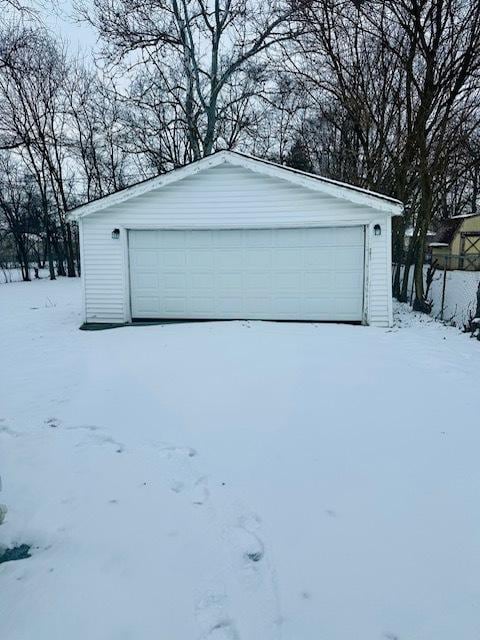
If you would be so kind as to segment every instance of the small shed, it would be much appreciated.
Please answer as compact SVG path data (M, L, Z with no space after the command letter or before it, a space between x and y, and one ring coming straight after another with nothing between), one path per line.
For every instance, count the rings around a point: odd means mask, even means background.
M232 151L221 151L186 166L134 185L74 209L68 216L79 224L85 323L129 323L133 321L191 319L242 319L355 322L386 327L392 324L391 267L391 217L402 214L403 207L399 201L383 195Z
M432 261L436 261L440 267L455 270L467 270L480 271L480 214L472 213L452 217L441 222L437 232L429 245L432 256Z

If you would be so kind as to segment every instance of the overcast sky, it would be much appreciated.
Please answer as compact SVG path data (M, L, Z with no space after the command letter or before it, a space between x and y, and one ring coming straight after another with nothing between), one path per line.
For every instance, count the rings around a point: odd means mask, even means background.
M71 52L75 53L79 51L86 55L90 55L96 46L96 34L94 29L84 24L79 24L75 22L73 15L72 0L58 0L55 2L50 2L46 0L42 5L40 12L43 20L50 31L59 36L66 42Z

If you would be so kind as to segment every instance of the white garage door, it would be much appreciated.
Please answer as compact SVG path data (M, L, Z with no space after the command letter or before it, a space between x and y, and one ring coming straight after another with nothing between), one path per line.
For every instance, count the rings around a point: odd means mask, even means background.
M186 230L133 230L129 232L129 256L132 318L140 319L166 318L175 319L241 319L326 320L358 321L362 320L364 267L364 227L282 229Z

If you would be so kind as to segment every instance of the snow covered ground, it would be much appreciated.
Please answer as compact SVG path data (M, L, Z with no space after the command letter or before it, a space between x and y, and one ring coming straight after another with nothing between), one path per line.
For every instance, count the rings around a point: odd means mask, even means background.
M65 279L0 285L0 470L3 488L0 499L9 509L0 531L0 545L31 544L32 558L0 564L0 637L4 640L321 640L472 640L480 638L480 437L478 403L480 376L480 344L454 329L402 311L393 331L352 326L247 322L184 324L80 332L80 282Z

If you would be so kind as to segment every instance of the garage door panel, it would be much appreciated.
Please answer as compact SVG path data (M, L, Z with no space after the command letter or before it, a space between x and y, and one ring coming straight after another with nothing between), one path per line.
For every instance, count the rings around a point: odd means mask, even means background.
M299 247L288 248L280 247L272 251L272 266L276 271L277 269L284 270L285 268L303 270L304 257L303 259L303 250Z
M156 231L135 231L135 233L129 233L129 247L137 249L142 248L150 249L148 248L156 249L158 244L158 235Z
M170 272L164 272L160 279L160 286L164 287L167 290L172 290L185 289L186 287L187 275L182 272L172 271Z
M214 266L214 254L211 249L193 249L189 252L188 257L188 262L191 267L195 267L204 268L206 267L211 268Z
M181 317L185 314L187 309L186 300L186 296L170 296L167 294L159 300L159 305L165 312L173 317Z
M256 230L243 230L244 241L249 247L266 248L272 247L272 244L274 235L274 231L270 229L260 229Z
M289 317L294 314L298 314L299 310L299 301L297 296L291 295L290 296L286 295L279 294L272 298L271 305L275 313L281 318Z
M242 273L237 271L232 272L221 272L213 274L212 275L214 278L219 291L230 290L228 289L238 290L242 288Z
M312 318L325 319L331 316L334 309L334 305L331 299L328 299L324 297L313 296L311 297L306 297L302 302L302 311L306 318Z
M336 242L336 230L331 228L312 228L308 229L304 229L303 240L303 246L308 247L328 247L335 246ZM356 226L355 229L359 229Z
M161 265L166 268L175 269L179 267L185 267L187 255L185 250L175 249L163 249L163 248L158 251L159 261Z
M276 229L272 231L273 237L273 246L281 248L282 247L286 248L295 247L301 247L305 246L304 231L307 230L299 229Z
M295 271L280 271L273 274L272 277L273 288L282 291L287 291L292 290L294 291L301 290L302 286L302 281L303 273L300 271Z
M349 228L273 229L161 231L129 231L131 309L133 318L226 318L333 320L362 320L363 303L364 227Z
M254 270L257 269L270 269L272 262L272 250L268 247L263 248L248 248L248 259L244 259L245 268Z
M156 268L158 264L159 253L155 250L150 250L142 248L133 253L133 258L130 263L135 266L145 268L151 267Z
M303 253L304 259L304 266L308 269L312 268L319 269L323 269L327 271L331 270L334 266L335 262L335 251L333 247L329 246L325 247L309 247L305 249Z
M189 300L189 307L193 316L198 318L207 317L211 310L215 305L215 297L213 296L210 297L206 296L192 296Z
M249 295L245 297L244 302L245 310L249 316L264 315L269 313L270 309L271 301L270 296L257 296Z
M134 286L137 290L149 290L154 292L158 289L159 285L159 277L156 271L151 272L147 271L140 271L138 272L134 272L132 276L132 282Z
M218 249L233 248L238 248L243 246L243 242L244 230L236 230L236 234L232 234L232 230L214 230L213 244L214 248Z
M160 247L170 249L180 249L184 250L187 246L187 237L191 239L191 231L177 230L169 230L168 232L162 231L157 231L158 236L160 240L159 245Z
M363 287L363 274L351 270L349 271L338 271L332 274L333 286L335 290L339 292L344 291L357 291L358 289Z
M142 295L140 292L136 297L136 307L138 311L140 317L154 317L161 312L159 301L157 297L153 297L150 293L147 295Z
M333 317L338 320L349 320L361 313L362 309L361 305L352 301L351 296L345 299L341 298L335 299L328 299L324 297L312 297L306 298L303 302L303 310L306 316L310 318L316 317L321 320L327 320Z
M359 247L363 249L364 241L363 234L358 234L358 227L341 227L335 229L335 246L346 246L350 247L354 246Z
M303 274L303 288L307 295L321 295L329 292L331 293L335 291L335 274L331 271L325 271L317 270L313 272L308 272Z
M358 269L358 265L361 260L363 260L363 248L357 247L338 247L332 253L332 257L336 270L351 270Z
M215 275L213 271L209 271L207 272L198 272L200 273L190 272L185 279L187 284L188 291L193 295L198 288L203 290L208 289L213 291L215 288Z
M212 231L206 230L193 230L189 232L189 246L195 248L206 248L211 249L213 245L213 235Z
M356 303L352 300L351 296L339 296L334 302L333 308L333 312L341 319L348 319L353 314L357 313L361 313L362 309L362 305L360 303Z
M222 297L217 297L215 306L218 317L227 317L231 316L236 317L241 317L243 312L243 301L242 297L238 296L226 296Z
M219 250L215 252L215 267L221 270L228 269L242 268L243 264L243 253L241 249L232 248L228 251L223 250Z
M254 290L262 289L268 292L270 292L272 285L272 278L270 272L255 271L250 272L243 273L243 278L244 290L246 295L250 289L256 289Z

